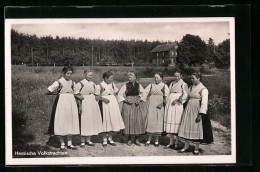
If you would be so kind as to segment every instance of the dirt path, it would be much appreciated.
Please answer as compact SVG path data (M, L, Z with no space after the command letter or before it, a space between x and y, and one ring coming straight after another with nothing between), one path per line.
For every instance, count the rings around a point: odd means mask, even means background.
M165 136L160 138L160 147L154 147L153 142L149 147L145 147L144 144L147 138L146 134L140 137L141 146L137 146L133 144L134 145L128 146L126 143L128 137L121 134L117 134L115 133L113 138L117 145L118 146L114 146L108 145L105 149L102 145L102 140L101 136L93 136L92 139L96 146L92 147L87 146L84 148L79 147L80 141L80 136L75 136L73 140L74 145L79 149L77 150L66 150L69 157L107 157L112 156L110 157L123 156L174 156L193 155L190 151L190 153L179 154L176 150L162 148L169 143L169 137ZM214 144L208 145L200 145L203 152L201 155L231 155L231 138L230 131L224 127L213 121L212 121L214 140ZM54 137L49 137L48 135L44 135L40 137L36 137L34 141L29 144L36 145L34 144L41 145L42 147L46 147L50 150L55 151L59 151L59 143L58 139ZM180 143L180 146L183 147L183 143Z

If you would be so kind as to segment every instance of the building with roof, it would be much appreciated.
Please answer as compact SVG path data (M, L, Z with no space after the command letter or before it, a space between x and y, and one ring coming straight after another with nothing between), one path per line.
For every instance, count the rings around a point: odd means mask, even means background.
M151 51L152 55L152 63L157 65L175 66L176 64L176 60L178 45L175 43L172 43L168 44L164 44L158 45Z

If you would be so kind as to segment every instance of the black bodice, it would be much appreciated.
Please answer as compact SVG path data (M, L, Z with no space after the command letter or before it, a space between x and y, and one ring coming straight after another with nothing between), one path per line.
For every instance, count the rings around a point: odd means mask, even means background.
M140 92L139 85L139 83L135 82L134 84L129 82L126 84L126 93L125 91L126 96L138 96Z

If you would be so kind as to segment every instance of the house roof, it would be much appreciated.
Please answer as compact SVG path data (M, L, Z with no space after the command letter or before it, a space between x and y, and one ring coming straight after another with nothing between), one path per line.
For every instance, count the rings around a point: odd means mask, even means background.
M150 52L152 53L161 52L165 52L169 51L173 49L174 50L176 50L175 46L178 45L176 43L173 43L169 44L164 44L158 45Z

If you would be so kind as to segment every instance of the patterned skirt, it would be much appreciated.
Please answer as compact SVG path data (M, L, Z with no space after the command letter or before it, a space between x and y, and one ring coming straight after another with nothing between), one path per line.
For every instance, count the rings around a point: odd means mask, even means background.
M173 106L171 105L173 101L179 99L179 98L181 95L181 93L173 93L169 95L165 109L164 126L164 131L166 131L168 133L174 134L178 134L181 122L183 111L183 105L180 103L179 102L177 103Z
M147 109L147 104L144 102L140 102L139 106L134 103L130 105L126 103L123 103L122 112L122 117L125 125L125 129L123 131L124 134L134 135L143 134L145 133L146 126L145 125L146 121ZM134 102L138 99L139 96L128 96L126 99L129 101Z
M190 99L188 102L183 114L183 118L181 124L178 135L184 140L189 142L200 143L205 143L209 144L213 142L213 138L212 129L210 121L208 114L204 115L202 115L202 119L200 122L196 123L195 121L199 112L200 106L200 100L198 99Z
M164 126L164 107L163 107L160 109L156 108L159 104L163 103L163 96L161 95L151 95L148 102L147 122L146 126L146 132L148 135L161 136L163 131Z

